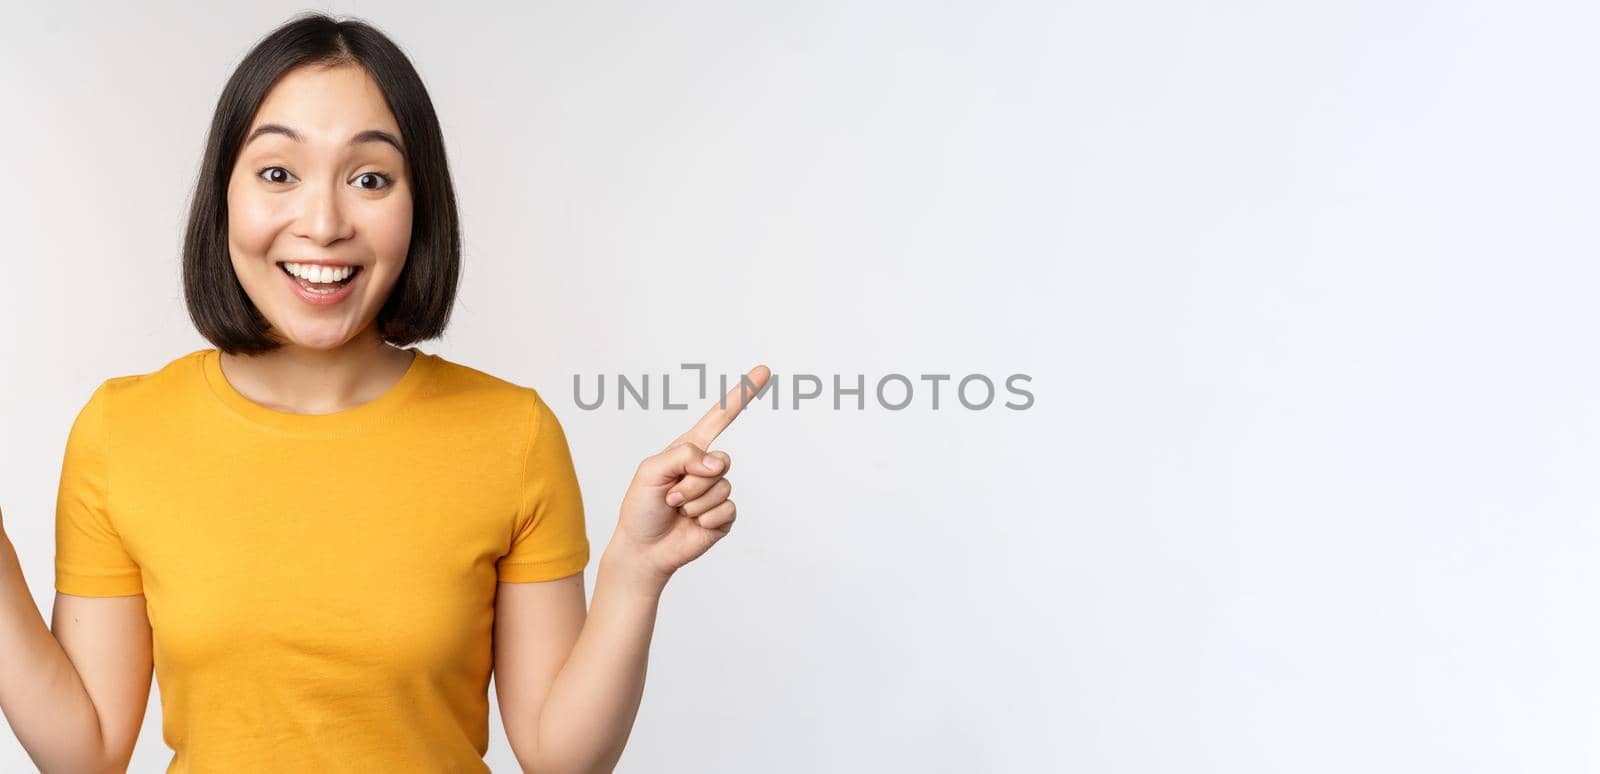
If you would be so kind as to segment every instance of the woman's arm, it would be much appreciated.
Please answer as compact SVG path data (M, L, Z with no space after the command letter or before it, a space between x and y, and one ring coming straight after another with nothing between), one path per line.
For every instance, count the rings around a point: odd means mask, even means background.
M28 589L14 547L0 527L0 708L15 735L41 772L125 772L148 702L152 665L149 625L143 595L100 598L86 598L57 594L53 617L54 634L47 629Z
M584 614L582 575L549 583L503 584L496 616L496 687L509 741L525 771L541 774L609 772L617 765L628 739L642 698L648 656L662 585L647 578L635 577L610 547L600 561L592 607Z
M496 683L503 698L510 691L511 703L502 698L502 715L519 761L534 774L609 772L621 757L639 708L660 596L671 576L729 534L737 514L728 477L732 458L724 451L708 451L710 445L740 413L748 401L745 387L758 396L770 377L770 370L760 364L688 431L639 465L621 504L618 526L600 561L593 606L583 618L581 584L573 594L569 578L507 596L516 607L510 640L496 642ZM514 667L503 683L499 669L503 659Z

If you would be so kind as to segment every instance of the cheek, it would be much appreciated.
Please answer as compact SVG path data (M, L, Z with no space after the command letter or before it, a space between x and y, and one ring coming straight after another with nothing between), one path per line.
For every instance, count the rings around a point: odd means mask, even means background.
M229 243L234 249L250 256L265 254L278 230L279 213L275 211L270 200L238 193L231 187L227 198Z
M409 197L397 198L392 202L385 202L385 206L371 211L367 230L372 242L373 249L379 259L393 262L397 265L404 260L409 250L413 218L413 208Z

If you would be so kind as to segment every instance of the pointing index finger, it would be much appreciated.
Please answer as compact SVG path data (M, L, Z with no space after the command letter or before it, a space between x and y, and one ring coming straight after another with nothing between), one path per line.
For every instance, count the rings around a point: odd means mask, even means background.
M731 390L712 406L693 428L679 438L694 443L702 449L707 449L741 412L747 402L753 400L755 395L761 393L770 377L770 370L764 365L757 365ZM754 389L744 387L746 378Z

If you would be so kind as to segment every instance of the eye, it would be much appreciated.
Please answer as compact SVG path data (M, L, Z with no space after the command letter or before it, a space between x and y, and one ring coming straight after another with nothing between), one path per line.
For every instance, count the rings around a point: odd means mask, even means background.
M392 181L388 176L381 173L369 172L358 176L357 181L357 187L367 190L382 190L393 184ZM376 187L369 187L360 183L360 181L370 179L382 181L382 184Z
M257 172L259 178L265 173L276 172L281 173L281 177L293 178L293 175L281 167L272 166L261 169ZM268 178L266 181L277 184L285 184L290 181L283 179L278 179L279 176L275 175Z

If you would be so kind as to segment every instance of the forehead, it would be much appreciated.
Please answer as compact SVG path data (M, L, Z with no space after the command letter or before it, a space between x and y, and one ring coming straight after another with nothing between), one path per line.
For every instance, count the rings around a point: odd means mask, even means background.
M354 132L369 129L385 129L399 137L398 125L380 89L367 72L359 66L349 63L330 67L323 65L303 65L284 74L268 92L251 123L250 131L264 123L282 124L296 130L310 142L343 145Z

